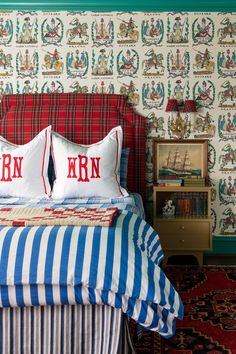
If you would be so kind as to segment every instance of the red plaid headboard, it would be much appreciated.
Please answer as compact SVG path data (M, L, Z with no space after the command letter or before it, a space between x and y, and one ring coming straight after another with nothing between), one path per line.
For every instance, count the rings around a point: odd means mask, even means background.
M56 131L70 140L76 143L90 144L100 140L113 128L118 125L122 125L124 136L123 147L130 147L129 169L128 176L128 190L139 192L145 200L145 118L135 113L127 103L124 95L87 94L63 93L61 94L50 94L8 95L4 96L0 106L1 130L0 134L10 141L19 144L24 144L31 140L37 133L48 125L52 125L52 129Z

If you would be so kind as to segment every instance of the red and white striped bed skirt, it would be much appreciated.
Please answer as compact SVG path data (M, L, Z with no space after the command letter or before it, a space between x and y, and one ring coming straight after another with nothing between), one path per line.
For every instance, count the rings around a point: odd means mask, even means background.
M134 353L128 331L128 320L120 309L116 309L108 306L92 305L64 305L60 306L40 306L28 307L0 308L0 354L7 354L75 354L129 354Z

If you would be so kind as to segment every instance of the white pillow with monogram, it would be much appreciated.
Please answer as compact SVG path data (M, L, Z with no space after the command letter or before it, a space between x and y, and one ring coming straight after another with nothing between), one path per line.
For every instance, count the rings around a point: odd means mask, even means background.
M84 145L73 143L55 132L52 132L52 157L54 162L54 166L56 178L54 182L52 194L52 198L105 197L122 197L128 195L127 191L120 186L119 169L123 134L121 125L112 129L102 141L89 145Z
M5 197L11 196L16 197L22 197L29 198L38 196L42 197L46 195L50 195L50 185L48 179L48 167L50 151L51 129L51 125L43 130L34 138L26 144L22 145L17 145L10 142L1 136L0 137L0 196Z

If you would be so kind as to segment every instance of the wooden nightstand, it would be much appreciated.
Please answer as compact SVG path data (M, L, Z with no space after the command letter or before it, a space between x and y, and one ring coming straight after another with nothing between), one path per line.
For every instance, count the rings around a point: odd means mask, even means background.
M175 255L194 255L198 261L199 265L203 265L203 252L206 251L211 250L212 246L211 205L211 187L160 187L154 185L153 190L153 208L154 212L153 219L153 225L159 236L164 253L165 256L164 263L166 263L169 257ZM172 200L175 207L175 211L174 215L163 215L163 208L167 200Z

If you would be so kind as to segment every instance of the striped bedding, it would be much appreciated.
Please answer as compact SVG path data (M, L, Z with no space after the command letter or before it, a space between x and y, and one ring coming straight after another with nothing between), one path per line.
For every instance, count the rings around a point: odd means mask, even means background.
M90 305L86 306L82 305L56 305L54 306L16 307L12 308L0 308L0 353L3 354L24 354L93 354L134 354L133 348L128 331L128 320L121 310L108 306Z
M2 226L0 231L0 307L9 307L38 305L85 304L108 305L120 309L144 327L158 332L166 337L172 336L175 330L175 319L183 317L183 309L181 301L177 293L159 266L163 254L158 236L152 228L142 219L143 209L138 206L139 196L131 195L128 199L118 200L59 200L55 201L47 200L41 200L23 201L16 198L0 201L2 208L8 205L41 206L59 207L63 205L67 207L84 205L91 206L99 205L105 207L118 205L120 212L111 227L61 226L6 227Z

